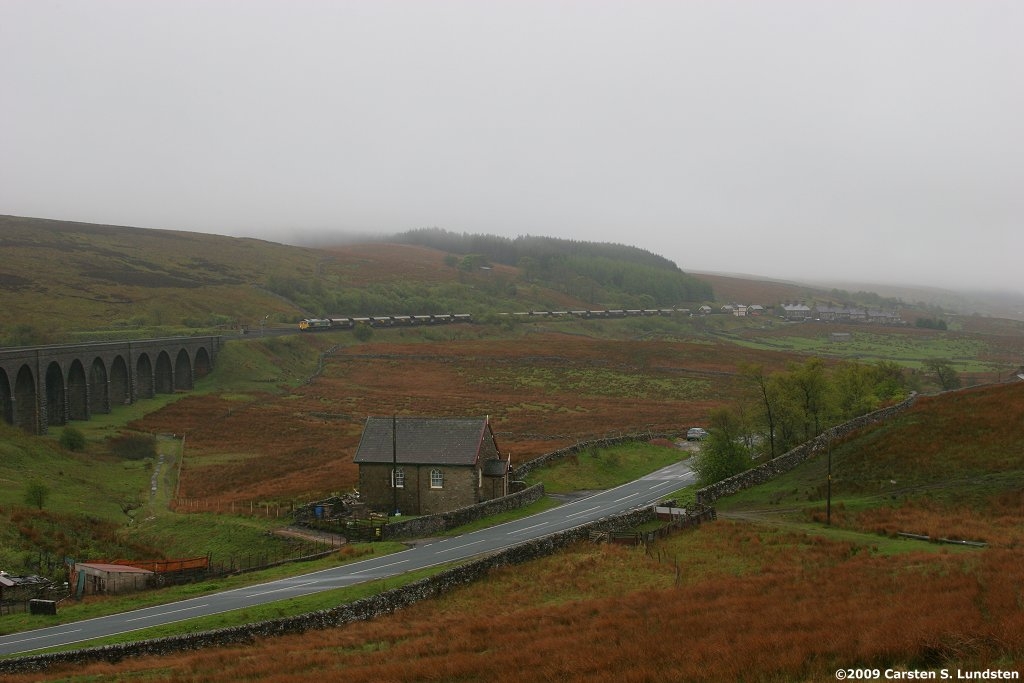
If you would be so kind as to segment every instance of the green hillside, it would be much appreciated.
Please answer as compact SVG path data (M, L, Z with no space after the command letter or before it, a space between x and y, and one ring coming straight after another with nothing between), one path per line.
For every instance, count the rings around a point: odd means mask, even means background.
M418 246L372 243L342 247L304 248L257 240L196 233L0 216L0 245L6 258L0 266L0 305L6 313L0 324L0 344L10 346L71 341L231 331L261 325L291 325L303 317L462 312L472 313L574 307L613 307L677 305L710 297L710 287L678 271L670 262L635 248L544 239L517 246L523 257L511 260L469 251L481 246L475 242Z
M948 356L970 382L1010 379L1023 358L1024 338L1017 324L963 323L946 330L847 326L845 342L833 339L834 325L715 315L596 320L532 319L516 324L487 320L487 312L561 308L656 300L659 294L632 283L627 273L656 272L681 285L687 281L674 265L628 249L553 244L554 263L573 264L582 293L518 252L514 264L484 254L479 245L363 244L312 249L216 236L0 217L0 302L8 313L0 324L0 340L11 343L233 329L267 322L290 328L304 315L469 311L488 324L441 328L379 328L364 340L348 332L228 340L213 371L192 390L141 402L36 437L0 424L0 570L58 576L65 556L113 559L275 553L288 543L269 533L290 520L207 505L208 512L172 512L181 480L194 487L183 495L205 503L274 502L279 510L338 486L340 471L354 480L350 449L363 417L399 406L407 410L487 411L516 457L554 450L586 435L650 424L699 424L716 410L746 397L741 368L747 363L778 373L814 357L829 363L892 361L912 386L930 391L937 385L921 370L923 358ZM615 622L659 608L653 642L660 642L665 621L691 615L757 615L770 622L825 572L846 589L852 616L897 628L901 622L865 608L893 576L929 575L934 596L945 590L947 578L980 585L1007 566L1019 566L1024 490L1024 383L1014 381L924 397L902 416L833 444L831 527L825 527L827 459L821 455L781 478L719 502L719 523L665 540L654 555L589 547L495 577L483 593L507 606L509 595L547 584L545 565L562 578L521 623L544 622L553 604L583 609L570 631L600 643L607 634L589 632L587 585L616 596ZM122 433L160 434L188 432L186 458L178 441L156 439L165 464L116 456L110 440ZM596 449L562 465L565 490L593 487L583 479L588 459L621 471L624 457ZM902 540L901 532L987 543L988 550ZM797 619L811 625L801 646L813 655L831 624L814 622L808 611ZM81 452L61 447L60 436L70 428L83 431L87 443ZM620 281L584 268L625 260ZM728 293L746 301L755 283L732 282ZM637 597L624 587L651 583L665 590ZM715 596L741 596L749 602L724 611ZM917 662L912 645L883 661ZM833 657L853 667L858 650L848 648ZM492 615L495 606L460 606L460 612ZM28 494L36 482L47 488L40 506ZM758 622L742 633L770 633L773 626ZM815 664L820 670L838 665L828 658ZM774 652L756 643L743 652Z
M646 308L657 306L671 306L712 300L712 287L706 282L685 273L672 261L642 249L620 244L599 243L534 236L522 236L512 239L488 235L458 234L438 229L424 229L397 235L395 240L402 243L419 244L448 252L472 255L459 264L467 267L492 262L521 268L523 279L528 282L539 282L559 291L568 292L591 304L610 303L615 307Z
M9 345L52 343L102 336L124 337L184 333L197 329L229 329L255 322L268 314L277 321L293 318L302 312L297 303L275 296L266 285L282 275L313 279L319 255L316 251L248 239L239 239L184 232L95 225L4 216L0 218L0 245L6 258L0 266L0 303L6 313L0 327L0 342Z
M1024 542L1024 438L1019 427L1024 421L1024 382L1019 381L920 398L913 408L891 421L868 428L831 446L831 520L835 527L870 535L879 533L890 536L902 532L1017 547ZM829 459L827 454L821 454L793 471L770 482L716 503L729 516L817 527L825 521Z

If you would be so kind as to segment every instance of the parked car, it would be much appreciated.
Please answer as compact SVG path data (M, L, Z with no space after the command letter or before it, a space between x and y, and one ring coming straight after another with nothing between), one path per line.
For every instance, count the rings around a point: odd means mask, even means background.
M687 433L687 441L695 441L704 440L708 436L708 432L702 428L696 427L689 429Z

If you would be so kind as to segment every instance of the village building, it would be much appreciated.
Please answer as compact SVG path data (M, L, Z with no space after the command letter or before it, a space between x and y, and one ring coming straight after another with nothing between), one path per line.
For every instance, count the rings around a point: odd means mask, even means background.
M366 422L354 459L359 468L359 498L370 510L408 515L425 515L442 513L501 497L509 493L511 464L509 456L503 459L488 418L369 417Z
M867 318L869 322L890 325L902 325L903 321L899 314L891 311L873 310L867 310Z
M812 312L810 307L805 304L782 304L782 315L788 320L806 320L812 317Z
M814 309L814 317L822 321L831 322L869 323L893 325L902 324L900 316L893 312L846 306L817 305Z

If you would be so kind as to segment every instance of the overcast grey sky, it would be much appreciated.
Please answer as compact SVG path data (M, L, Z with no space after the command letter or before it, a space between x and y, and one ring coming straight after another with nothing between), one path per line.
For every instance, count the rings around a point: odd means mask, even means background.
M543 1L0 0L0 213L255 237L288 242L311 231L390 233L423 227L510 236L529 234L630 244L664 255L686 270L739 272L777 277L1023 290L1024 142L1024 1L865 0Z

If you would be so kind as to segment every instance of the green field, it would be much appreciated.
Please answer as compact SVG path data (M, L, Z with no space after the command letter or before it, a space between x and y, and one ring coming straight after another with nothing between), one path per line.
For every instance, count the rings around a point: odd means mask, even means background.
M848 341L833 341L827 333L810 336L773 336L769 338L759 339L736 335L730 339L737 344L747 348L794 352L811 355L869 362L884 360L895 362L905 367L920 370L928 360L949 360L959 372L980 373L1002 370L1006 365L982 360L991 350L986 340L965 338L959 335L937 333L931 336L896 334L888 335L875 332L853 332Z
M569 456L547 466L531 472L527 479L527 484L544 483L546 493L551 494L610 489L639 478L656 470L684 459L688 453L665 445L658 445L641 442L633 442L605 448L593 448Z

